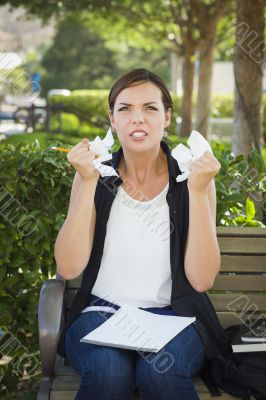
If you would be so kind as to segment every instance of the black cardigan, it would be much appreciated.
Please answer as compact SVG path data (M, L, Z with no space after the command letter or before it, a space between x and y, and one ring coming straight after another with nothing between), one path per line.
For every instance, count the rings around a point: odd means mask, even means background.
M169 208L170 224L170 255L172 284L171 301L171 305L176 314L182 316L196 316L195 327L198 331L203 341L206 358L212 358L218 349L223 353L231 352L230 347L226 333L219 322L215 311L209 298L206 293L197 292L190 284L186 277L184 270L184 255L189 222L189 194L186 180L177 184L176 179L177 175L181 174L177 161L171 156L171 152L167 144L161 140L161 147L167 156L169 176L169 187L166 197ZM111 207L117 191L118 187L122 182L121 177L100 177L97 184L95 195L96 217L96 222L93 246L89 261L84 271L81 286L74 299L67 318L64 329L61 333L57 351L60 356L65 357L65 332L77 317L82 310L87 305L91 291L94 285L100 267L106 233L106 229ZM113 153L112 160L105 162L104 164L111 166L118 172L119 162L123 151L121 146L119 150Z

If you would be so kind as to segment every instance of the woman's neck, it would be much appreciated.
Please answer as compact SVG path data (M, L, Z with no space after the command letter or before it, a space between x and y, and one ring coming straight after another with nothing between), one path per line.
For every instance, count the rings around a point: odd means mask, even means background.
M160 147L157 151L150 151L146 153L135 153L133 154L123 149L123 154L121 159L119 168L121 177L124 181L125 177L138 185L144 185L154 178L160 176L166 172L167 168L167 159L166 155Z

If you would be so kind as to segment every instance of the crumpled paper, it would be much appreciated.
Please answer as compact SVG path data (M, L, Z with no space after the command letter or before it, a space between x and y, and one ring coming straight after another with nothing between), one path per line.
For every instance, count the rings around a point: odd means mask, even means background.
M103 164L101 163L109 160L112 159L112 155L109 151L113 145L114 141L111 129L110 127L104 139L102 139L98 136L91 142L90 143L90 150L96 154L97 158L92 161L93 164L95 168L99 171L101 176L103 177L108 176L119 176L115 170L115 169L109 166Z
M213 153L210 145L207 141L198 131L192 130L189 138L187 143L190 145L190 149L182 144L178 144L172 151L171 154L177 161L182 174L177 176L176 181L181 182L187 179L190 174L189 168L192 162L199 159L205 151L209 151L212 155Z

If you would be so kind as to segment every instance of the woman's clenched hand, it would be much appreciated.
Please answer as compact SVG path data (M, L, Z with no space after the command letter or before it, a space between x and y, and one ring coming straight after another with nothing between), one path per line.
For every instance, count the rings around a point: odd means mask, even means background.
M75 146L71 150L67 155L67 158L69 162L75 169L83 180L98 179L100 175L99 171L95 168L92 162L95 158L96 154L89 150L90 144L89 139L85 138Z
M199 159L192 162L190 166L190 174L188 178L188 187L189 191L199 192L203 192L207 191L209 184L214 177L219 171L221 167L220 162L207 150Z

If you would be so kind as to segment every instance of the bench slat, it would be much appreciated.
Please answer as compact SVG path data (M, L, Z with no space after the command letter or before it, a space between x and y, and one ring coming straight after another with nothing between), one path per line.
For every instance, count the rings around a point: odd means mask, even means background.
M224 311L228 310L228 304L236 300L243 294L239 293L212 293L212 290L207 293L213 304L216 311ZM245 295L247 297L249 304L253 303L257 305L260 311L266 310L266 294L255 294L247 292ZM66 308L69 309L75 296L77 289L68 289L66 292Z
M229 395L224 393L223 392L221 396L217 397L216 396L212 397L211 396L209 393L198 393L200 398L200 400L210 400L214 399L221 400L236 400L236 398L231 396L232 395Z
M217 235L220 236L242 236L240 237L251 236L266 237L266 230L265 228L257 227L241 227L231 226L225 227L219 226L215 229L217 230Z
M266 248L265 243L266 233L266 229L258 228L218 227L217 232L219 245L222 256L222 271L250 271L265 272L266 268ZM72 288L76 288L80 287L82 275L75 279L68 281L67 285ZM228 258L222 255L227 254ZM258 255L258 257L254 257L254 255ZM238 256L234 255L238 253ZM246 256L241 256L241 254Z
M250 318L256 319L260 317L261 315L261 313L253 314L241 314L232 312L228 312L218 311L217 314L219 320L223 327L225 328L231 325L235 325L242 324L247 320Z
M57 392L53 391L51 393L50 400L74 400L76 394L76 390L74 391L55 391Z
M266 272L266 256L252 256L248 255L244 256L238 255L221 255L221 272L227 272L225 271L232 272Z
M212 290L218 290L247 291L251 291L258 292L266 290L266 275L240 275L236 274L234 275L218 275L215 280Z
M236 254L234 253L243 254L257 254L266 255L265 238L261 237L218 237L218 241L221 254Z
M266 273L266 256L256 256L226 255L222 255L221 260L221 272L262 272ZM67 282L67 288L76 289L80 287L82 277L81 276L77 278Z
M236 312L224 311L217 311L217 315L219 319L222 326L225 327L236 324L241 324L247 320L247 319L251 318L255 319L262 316L262 315L259 309L257 310L256 311L253 307L252 309L246 312L245 311L241 313L240 309ZM266 312L262 311L265 316Z
M266 295L260 294L256 295L252 294L229 294L225 293L219 294L215 294L209 293L208 295L210 298L213 304L216 311L229 311L230 309L230 304L239 300L242 295L241 302L242 306L243 304L243 308L250 307L250 306L255 304L258 308L259 311L265 311L266 309ZM240 300L239 303L240 305Z
M51 394L50 400L74 400L76 393L76 391L59 391L61 392L55 391L57 392L52 391ZM216 399L223 400L236 400L236 398L224 393L223 392L222 396L216 397L210 397L210 394L208 393L202 393L198 392L200 400L208 400L218 398ZM139 397L135 397L134 400L139 400Z
M76 374L72 376L57 376L54 380L52 385L51 400L68 400L73 399L78 389L80 381L80 377ZM200 399L210 399L210 395L208 390L204 383L203 383L199 377L193 379L197 391L200 395ZM225 400L226 399L234 399L233 397L223 393L223 396L218 398ZM136 394L135 399L140 399Z

